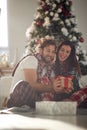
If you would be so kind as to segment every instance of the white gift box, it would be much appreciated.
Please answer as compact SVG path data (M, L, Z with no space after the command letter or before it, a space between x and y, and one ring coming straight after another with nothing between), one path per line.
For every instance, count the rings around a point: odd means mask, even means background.
M77 111L77 102L63 101L56 102L54 101L39 101L41 102L36 102L36 111L38 114L51 115L75 115Z

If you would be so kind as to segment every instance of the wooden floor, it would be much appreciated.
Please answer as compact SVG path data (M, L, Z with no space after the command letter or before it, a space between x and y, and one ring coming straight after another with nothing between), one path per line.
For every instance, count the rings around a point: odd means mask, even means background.
M20 113L16 113L0 114L0 130L20 130L18 129L23 130L68 130L66 129L73 130L87 130L87 115L85 114L81 115L77 114L79 115L63 116L65 115L59 116L53 116L39 115L34 112L18 112Z

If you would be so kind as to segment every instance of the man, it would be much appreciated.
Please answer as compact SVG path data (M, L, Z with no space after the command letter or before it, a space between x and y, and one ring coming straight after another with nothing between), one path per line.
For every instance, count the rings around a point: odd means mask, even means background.
M23 105L28 105L32 107L35 107L35 103L36 101L47 100L53 100L53 93L54 91L52 83L52 78L54 77L53 68L53 61L55 56L56 48L56 44L55 40L44 40L43 44L41 44L40 49L40 53L39 53L32 55L28 56L21 61L15 72L14 77L13 83L12 86L14 86L13 91L11 91L9 98L7 102L7 107L19 106L17 107L19 107Z

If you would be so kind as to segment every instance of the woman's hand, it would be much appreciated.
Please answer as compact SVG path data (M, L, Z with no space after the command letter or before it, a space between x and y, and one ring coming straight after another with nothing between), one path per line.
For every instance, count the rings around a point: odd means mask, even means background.
M74 87L73 89L73 84L72 80L69 81L69 85L66 89L65 87L65 93L69 93L73 91Z
M57 78L53 80L53 88L56 93L69 93L73 91L73 84L72 80L69 81L69 85L65 87L62 83L61 81L62 80Z

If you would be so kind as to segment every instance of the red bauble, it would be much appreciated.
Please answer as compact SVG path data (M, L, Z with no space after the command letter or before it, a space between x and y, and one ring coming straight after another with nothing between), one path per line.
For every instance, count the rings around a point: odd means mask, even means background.
M36 23L39 27L40 25L41 27L42 23L41 21L37 21Z
M48 5L44 5L42 6L44 11L48 11L50 8L50 6Z
M69 17L71 16L71 13L67 10L64 8L62 8L62 12L64 16Z
M39 44L41 44L41 40L38 38L36 43Z
M80 39L80 42L84 42L84 38L82 36Z
M71 0L69 1L70 5L72 5L72 1Z

